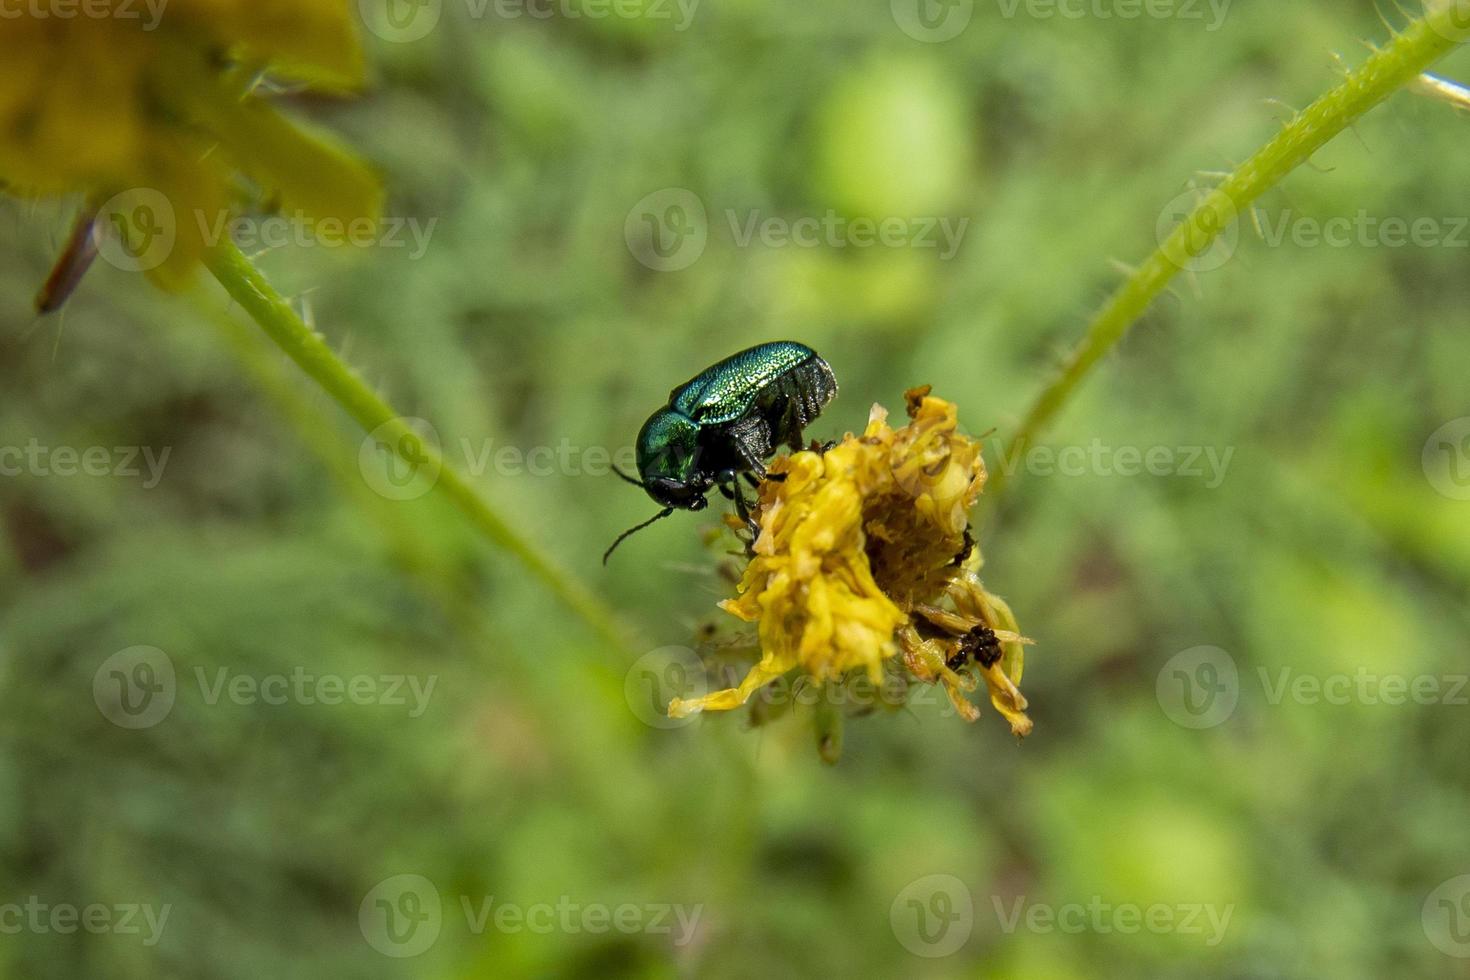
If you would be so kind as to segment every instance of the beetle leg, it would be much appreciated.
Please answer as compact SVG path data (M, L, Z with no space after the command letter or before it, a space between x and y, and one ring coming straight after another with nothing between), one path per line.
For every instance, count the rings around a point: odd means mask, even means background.
M735 500L737 515L746 526L750 534L750 539L747 543L747 554L754 556L754 543L760 533L760 528L756 521L750 515L747 503L743 494L738 488L738 484L735 484Z
M750 515L747 502L741 489L736 473L730 469L721 473L718 479L722 492L726 492L734 501L737 515L750 534L750 540L746 542L746 552L748 557L754 557L753 545L760 532L759 526Z
M787 435L786 445L794 452L800 452L807 448L802 439L803 431L820 413L821 403L814 400L809 404L793 400L786 408L782 421L782 429ZM809 448L821 454L837 445L838 440L830 440L822 443L812 440Z
M798 393L787 401L781 420L779 431L786 435L786 444L792 452L802 451L802 430L811 420L812 416L800 400L803 396Z

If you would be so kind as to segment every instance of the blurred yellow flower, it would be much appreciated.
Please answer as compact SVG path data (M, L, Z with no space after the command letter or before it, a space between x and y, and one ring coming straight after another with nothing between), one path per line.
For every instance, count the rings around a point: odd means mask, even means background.
M964 696L984 679L992 702L1019 736L1032 729L1019 689L1024 644L1008 606L985 590L978 576L980 558L969 532L968 516L987 479L979 441L958 433L955 405L929 395L927 387L906 394L910 424L896 430L887 423L887 410L875 405L862 436L851 435L824 452L800 452L775 460L760 490L756 517L761 529L735 598L720 603L724 611L756 625L762 656L737 686L669 704L674 718L705 710L729 710L744 704L760 689L795 670L825 684L860 676L875 686L884 685L886 672L898 668L911 680L942 685L962 717L972 721L979 712Z
M84 218L122 191L165 203L140 214L136 207L102 208L101 223L124 236L156 233L163 224L172 235L168 251L151 270L160 283L180 284L193 270L215 229L243 202L256 202L318 219L377 219L382 194L371 169L333 140L282 117L263 96L263 78L317 91L346 92L362 85L365 64L346 0L0 0L0 188L25 196L85 194Z

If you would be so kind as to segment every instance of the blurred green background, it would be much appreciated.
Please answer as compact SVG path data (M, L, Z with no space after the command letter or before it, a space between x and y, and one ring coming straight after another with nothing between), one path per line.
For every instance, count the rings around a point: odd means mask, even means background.
M1385 30L1367 0L1191 5L1167 17L1068 17L1038 5L746 0L523 8L448 1L369 21L376 85L355 103L285 99L341 132L384 171L392 214L429 229L426 247L276 248L260 258L273 280L402 412L425 419L503 513L635 625L635 650L612 650L434 496L389 500L362 435L247 324L226 321L218 289L175 298L100 262L61 316L35 319L29 301L66 233L74 205L0 203L0 445L50 451L0 478L0 976L555 976L1470 977L1466 650L1470 577L1470 241L1465 114L1411 94L1396 95L1261 202L1267 241L1246 222L1232 251L1185 277L1091 378L1043 443L1089 461L1052 472L1041 455L982 529L987 578L1033 638L1024 681L1036 732L1019 746L990 707L973 727L934 704L850 721L841 765L823 766L801 714L751 731L743 711L668 730L648 723L646 651L690 645L729 588L703 538L715 511L664 521L629 541L604 571L602 548L655 507L598 466L596 452L622 452L670 388L725 354L763 339L798 338L825 354L843 388L811 434L833 438L922 382L959 404L965 428L1004 439L1128 262L1153 249L1172 200L1269 139L1282 115L1337 81L1332 51L1354 63ZM295 673L375 684L370 704L266 703L227 689ZM108 693L142 667L175 671L165 715L125 728ZM1269 233L1363 214L1436 228L1416 244L1370 230L1336 245ZM31 923L25 905L112 909L100 935ZM811 245L743 235L752 217L846 228ZM105 447L109 473L66 475L56 447ZM119 904L170 910L162 931L122 929ZM861 246L848 222L865 218L904 231L906 242ZM571 462L531 466L494 452L564 446ZM921 241L936 220L965 223L954 255ZM1436 692L1392 704L1361 678ZM1118 474L1117 463L1153 450L1159 473ZM393 28L439 14L421 38ZM417 711L409 682L435 685ZM1470 78L1463 53L1439 67Z

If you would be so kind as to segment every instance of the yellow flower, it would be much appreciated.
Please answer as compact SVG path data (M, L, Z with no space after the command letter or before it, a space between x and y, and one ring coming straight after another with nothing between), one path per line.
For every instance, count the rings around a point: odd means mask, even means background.
M85 193L84 217L115 194L140 190L147 200L165 202L143 214L128 205L98 216L102 225L125 235L154 234L167 224L171 245L152 272L161 283L179 285L191 273L208 243L207 232L243 202L260 202L314 219L377 219L381 192L373 172L333 140L286 120L262 97L262 77L317 91L346 92L363 84L364 63L347 0L93 0L62 5L56 0L0 0L0 188L28 197Z
M674 718L706 710L728 710L744 704L764 686L795 671L825 685L861 678L880 687L898 670L909 680L942 685L962 717L972 721L979 713L964 695L984 680L992 703L1019 736L1031 731L1025 700L1016 686L1021 677L1024 643L1008 606L984 589L979 578L980 557L970 535L968 515L987 479L979 441L958 433L955 405L929 395L927 386L905 394L911 423L897 430L888 425L886 409L874 405L866 430L822 452L800 452L775 460L760 490L755 516L761 529L735 598L720 603L725 611L756 626L762 656L737 686L669 704Z

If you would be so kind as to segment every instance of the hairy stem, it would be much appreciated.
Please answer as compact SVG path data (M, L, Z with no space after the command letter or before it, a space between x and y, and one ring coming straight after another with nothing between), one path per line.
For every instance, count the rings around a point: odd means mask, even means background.
M1068 355L1058 376L1042 391L1028 411L1006 453L1010 462L1020 461L1039 433L1054 419L1092 368L1115 346L1177 274L1203 253L1260 197L1361 116L1403 86L1415 80L1425 68L1467 38L1467 0L1435 0L1425 16L1417 18L1335 87L1298 114L1283 130L1207 194L1153 254L1129 276L1091 321L1082 340ZM1013 466L1001 466L994 472L988 497L1003 487Z
M205 262L215 277L273 341L367 432L383 435L383 443L408 464L438 475L432 488L450 500L491 543L506 551L616 649L627 651L627 636L613 611L557 566L511 526L474 487L470 480L444 458L438 447L420 437L399 414L342 361L319 334L309 328L252 263L233 244L225 243L208 251Z

